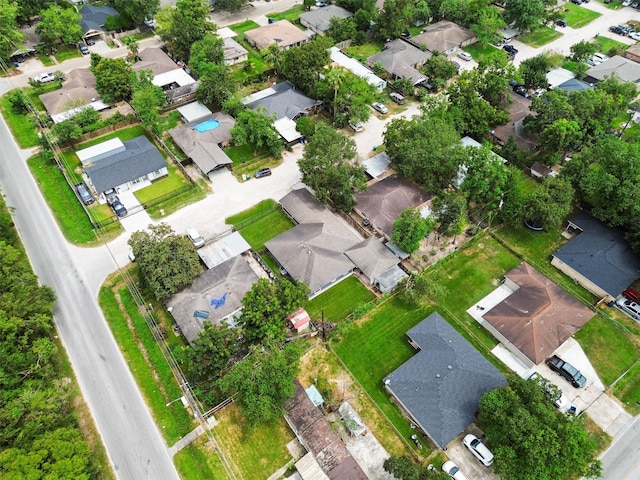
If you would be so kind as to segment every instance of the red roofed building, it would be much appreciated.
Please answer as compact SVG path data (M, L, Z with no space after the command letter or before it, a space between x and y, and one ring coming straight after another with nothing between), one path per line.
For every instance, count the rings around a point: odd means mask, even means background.
M304 308L300 308L297 310L287 318L291 325L298 333L303 331L309 328L309 324L311 319L309 315Z

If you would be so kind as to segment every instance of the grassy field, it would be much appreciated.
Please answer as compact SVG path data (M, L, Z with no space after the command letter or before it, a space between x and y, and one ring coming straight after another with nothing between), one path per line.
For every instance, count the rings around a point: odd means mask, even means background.
M221 411L215 416L219 423L215 428L222 451L226 458L231 460L231 467L238 478L246 480L263 480L288 463L292 459L285 445L294 438L293 434L282 417L270 424L263 424L258 428L251 430L246 426L238 405L232 404Z
M342 334L342 338L332 341L332 346L335 352L404 438L409 438L413 432L409 423L395 406L390 401L383 387L383 378L401 365L415 354L415 350L410 346L406 338L406 332L433 312L435 308L414 308L402 302L396 295L383 303L371 313L369 317L355 323L350 330ZM421 454L428 454L423 450Z
M241 181L243 173L247 179L251 179L257 170L267 167L272 168L276 167L281 163L282 159L277 159L263 152L255 152L253 146L249 145L241 145L226 148L225 152L233 162L232 170L237 179Z
M620 47L626 50L629 46L612 38L600 35L594 40L599 46L599 51L607 54L612 47Z
M13 136L18 144L22 148L29 148L38 145L38 133L36 129L28 116L24 114L15 112L8 98L16 91L11 91L0 98L0 107L3 116Z
M212 480L229 480L219 455L210 447L205 443L207 437L203 436L174 455L174 463L182 480L199 480L203 479Z
M57 52L54 55L58 63L61 63L67 60L74 58L82 57L82 55L78 48L75 46L64 45L59 47Z
M354 276L350 276L340 282L321 294L312 299L307 306L307 310L312 319L317 320L321 318L323 309L325 320L331 322L341 321L354 311L356 306L370 302L375 298L375 295L369 290Z
M540 47L561 37L563 34L549 27L543 26L533 31L523 34L518 37L518 40L532 47ZM568 23L573 26L568 18L567 19Z
M251 246L257 252L263 250L265 242L290 229L295 225L289 217L284 214L275 201L271 199L267 199L248 209L226 219L226 223L234 226Z
M169 161L167 165L169 175L156 180L150 185L135 192L134 194L141 204L146 204L165 195L169 194L180 189L185 188L191 184L178 167L173 162Z
M640 414L640 362L636 362L626 375L616 384L613 390L615 395L624 405L628 412L635 416L636 415Z
M370 41L362 45L356 45L345 48L344 51L348 56L352 57L365 64L366 64L366 59L371 56L382 51L384 44L378 41Z
M601 14L590 9L579 6L569 2L567 2L563 5L564 11L564 17L571 28L580 28L588 24L592 21L601 16Z
M501 54L502 50L490 44L483 46L479 43L475 43L465 47L464 50L471 54L476 61L480 61L484 58L489 58L496 55Z
M298 19L301 14L305 13L306 9L303 5L294 5L293 7L287 10L282 12L272 13L268 14L268 17L277 20L277 21L282 20L287 20L292 23L297 23Z

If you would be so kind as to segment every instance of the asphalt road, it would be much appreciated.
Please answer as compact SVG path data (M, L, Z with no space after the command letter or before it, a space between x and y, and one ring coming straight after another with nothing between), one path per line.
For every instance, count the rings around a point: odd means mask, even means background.
M614 439L613 443L610 447L600 458L603 465L603 473L602 478L606 480L635 480L640 479L640 416L637 416L626 431Z
M76 261L40 193L2 117L0 118L0 186L11 209L16 226L40 283L52 286L59 299L54 313L57 331L68 353L84 398L88 405L102 437L115 473L119 479L175 479L179 478L163 440L141 396L126 364L96 302L96 292L89 288L81 271L77 268ZM106 247L91 250L98 263L104 265L107 258Z

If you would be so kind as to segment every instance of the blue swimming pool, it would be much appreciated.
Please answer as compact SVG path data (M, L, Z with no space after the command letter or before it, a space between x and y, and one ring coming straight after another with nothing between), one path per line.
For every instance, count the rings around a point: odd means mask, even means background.
M209 131L214 129L220 126L220 124L217 120L213 119L209 119L209 120L199 124L194 127L197 131L201 133Z

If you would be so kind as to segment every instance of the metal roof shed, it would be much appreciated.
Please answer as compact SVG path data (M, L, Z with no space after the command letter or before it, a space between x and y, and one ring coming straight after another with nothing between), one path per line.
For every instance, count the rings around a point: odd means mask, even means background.
M115 154L125 151L125 146L119 138L114 138L93 146L77 151L76 154L84 166Z
M193 102L186 105L176 108L181 115L183 122L186 123L192 122L200 119L212 114L212 113L205 105L200 102Z

